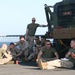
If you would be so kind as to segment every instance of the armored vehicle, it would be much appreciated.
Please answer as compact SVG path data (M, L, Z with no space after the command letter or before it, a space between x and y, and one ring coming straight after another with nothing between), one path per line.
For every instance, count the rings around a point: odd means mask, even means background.
M55 47L59 54L60 58L64 57L68 50L70 46L70 43L71 39L75 38L75 0L64 0L60 2L59 2L52 6L47 6L49 5L45 4L45 9L46 17L48 25L48 32L46 33L46 37L49 38L53 38L54 39L53 44L54 48ZM53 10L54 11L51 10L52 8Z

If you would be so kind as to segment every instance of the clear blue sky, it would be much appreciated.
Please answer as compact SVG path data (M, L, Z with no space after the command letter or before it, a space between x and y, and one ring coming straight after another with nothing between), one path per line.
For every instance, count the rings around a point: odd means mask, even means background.
M46 22L46 18L44 8L44 4L53 5L57 2L63 1L61 0L0 0L0 35L22 35L26 33L26 28L28 23L29 24L31 22L31 18L34 17L36 18L36 22L40 24L48 24ZM36 34L41 34L39 35L44 34L45 34L46 30L47 32L47 27L45 28L38 28L36 32Z

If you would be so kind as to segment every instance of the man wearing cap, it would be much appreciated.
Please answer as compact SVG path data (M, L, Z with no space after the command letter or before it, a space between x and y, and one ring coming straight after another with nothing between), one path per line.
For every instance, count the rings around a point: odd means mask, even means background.
M29 50L32 52L33 47L34 43L34 37L37 27L47 27L47 25L41 25L37 23L36 22L35 24L36 20L33 16L32 21L33 22L27 25L26 34L26 40L28 41L29 45Z

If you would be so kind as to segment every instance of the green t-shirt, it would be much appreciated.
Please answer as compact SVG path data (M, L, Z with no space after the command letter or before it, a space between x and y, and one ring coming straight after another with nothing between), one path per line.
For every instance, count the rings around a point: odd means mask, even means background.
M32 23L30 24L28 24L27 29L29 29L28 35L30 36L34 36L37 28L39 25L40 24L33 23L35 24Z
M71 54L68 58L69 60L75 64L75 49L71 48L70 47L69 52L71 52Z
M0 59L3 58L3 55L6 51L5 50L0 48Z
M51 47L52 48L48 49L45 47L43 48L42 48L41 52L42 50L42 58L52 58L56 55L54 53L57 51L55 49Z

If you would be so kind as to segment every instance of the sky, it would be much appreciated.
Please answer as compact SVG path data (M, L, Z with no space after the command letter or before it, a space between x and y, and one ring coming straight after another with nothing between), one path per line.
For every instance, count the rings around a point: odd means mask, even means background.
M26 29L28 24L31 23L32 16L33 17L37 18L36 19L36 23L38 23L42 25L42 24L47 25L45 12L44 8L44 4L51 5L53 6L55 3L62 1L63 0L0 0L0 36L3 35L24 35L26 33ZM48 28L47 27L43 28L38 27L36 33L36 35L44 35L48 30Z

